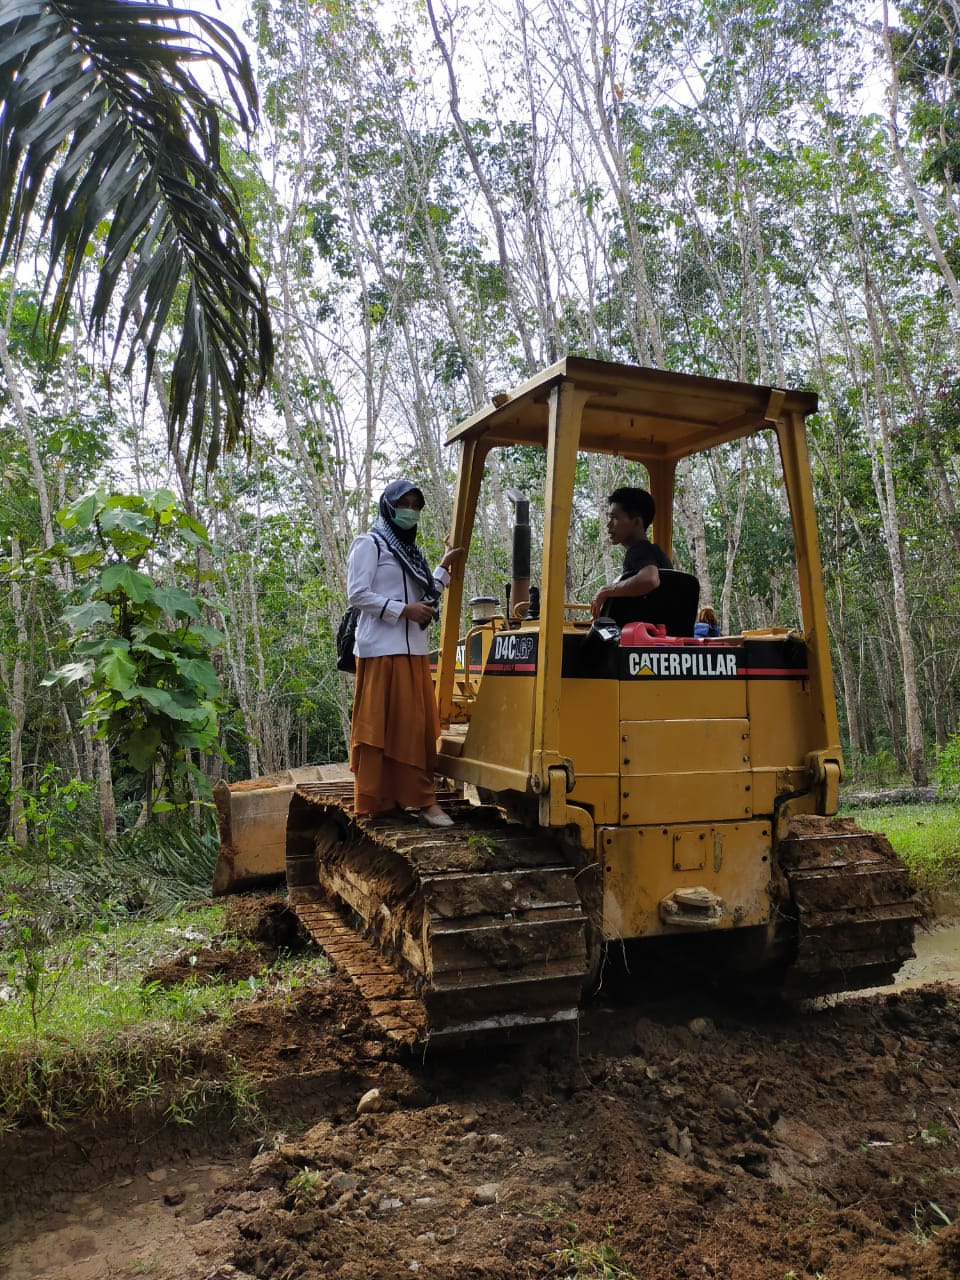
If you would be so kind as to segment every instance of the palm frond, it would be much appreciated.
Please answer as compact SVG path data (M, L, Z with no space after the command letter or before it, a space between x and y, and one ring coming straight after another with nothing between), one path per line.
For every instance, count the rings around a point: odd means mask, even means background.
M116 296L120 296L117 342L129 337L128 373L142 350L151 374L182 282L186 282L185 312L169 385L171 444L187 438L188 463L215 468L221 449L251 444L245 416L249 399L260 390L272 367L273 343L264 282L254 266L236 192L220 160L220 108L195 78L192 67L199 61L214 69L229 93L231 119L246 132L256 122L257 96L247 52L225 22L183 8L126 0L0 0L0 265L21 255L40 201L46 200L39 231L47 266L43 296L49 341L57 342L67 322L85 254L107 225L100 273L88 319L95 334L103 333Z

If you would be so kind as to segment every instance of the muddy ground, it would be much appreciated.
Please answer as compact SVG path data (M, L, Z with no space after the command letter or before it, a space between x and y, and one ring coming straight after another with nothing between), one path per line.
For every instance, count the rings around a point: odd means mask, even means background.
M39 1128L20 1130L0 1146L0 1274L5 1280L152 1277L156 1280L223 1280L240 1277L363 1280L553 1277L760 1280L956 1280L960 1268L960 988L947 981L830 1004L759 1012L706 997L696 986L643 1004L603 997L585 1014L576 1037L417 1062L398 1060L384 1043L348 982L334 973L316 978L278 1005L266 994L246 1006L224 1032L225 1045L258 1085L262 1118L255 1131L237 1132L212 1117L187 1129L144 1116L56 1134ZM226 955L204 957L211 970L235 963Z

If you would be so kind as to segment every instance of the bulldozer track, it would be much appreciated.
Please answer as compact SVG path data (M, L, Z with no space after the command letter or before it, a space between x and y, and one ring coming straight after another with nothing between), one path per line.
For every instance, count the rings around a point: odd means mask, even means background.
M377 947L358 934L353 926L345 922L342 914L331 904L303 902L296 907L298 916L311 935L321 946L332 963L351 977L367 1004L372 1016L389 1039L405 1047L413 1046L418 1040L422 1024L421 1008L414 984L407 980L385 961Z
M528 831L493 806L471 804L442 793L438 798L456 825L431 829L404 812L370 817L353 814L349 783L301 783L292 797L287 827L287 879L290 901L307 930L336 966L352 978L385 1036L402 1048L468 1044L484 1038L506 1039L527 1030L574 1023L590 971L587 916L577 884L577 872L549 834ZM789 996L808 997L883 985L912 954L917 911L907 871L883 836L857 827L849 820L806 815L795 817L777 847L779 922L768 962L779 987Z
M385 1035L404 1047L471 1042L488 1036L501 1039L528 1029L574 1023L588 969L585 916L575 881L575 871L549 836L530 833L491 806L475 806L441 795L438 799L455 820L454 827L429 828L404 813L371 818L352 814L350 786L323 783L298 786L291 802L287 831L287 876L290 899L305 927L333 961L353 979Z
M791 832L779 843L778 860L789 889L790 904L785 915L792 959L783 988L787 994L812 996L882 985L890 981L903 962L914 955L913 940L918 912L907 870L883 835L858 828L851 820L808 816L794 819Z

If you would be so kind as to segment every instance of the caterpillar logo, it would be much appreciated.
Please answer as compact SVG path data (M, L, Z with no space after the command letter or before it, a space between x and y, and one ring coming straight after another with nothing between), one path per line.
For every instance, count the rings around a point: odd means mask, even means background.
M715 650L681 651L656 650L652 651L631 651L627 656L627 670L630 677L663 677L686 678L709 677L729 678L738 675L736 654L732 652L719 652Z

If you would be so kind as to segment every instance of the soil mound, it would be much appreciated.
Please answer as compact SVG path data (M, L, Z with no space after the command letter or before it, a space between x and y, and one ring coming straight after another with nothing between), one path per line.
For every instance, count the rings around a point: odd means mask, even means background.
M583 1016L577 1037L412 1061L399 1060L378 1035L353 989L334 973L275 998L267 988L223 1029L223 1049L241 1062L267 1117L257 1140L239 1145L236 1133L152 1127L47 1136L46 1176L31 1183L29 1212L12 1215L0 1235L13 1242L0 1266L4 1280L69 1274L75 1280L145 1273L163 1280L226 1280L230 1277L365 1280L606 1276L650 1280L815 1280L955 1280L960 1268L960 991L949 984L749 1016L696 994L660 1004L595 1006ZM137 1239L110 1251L110 1227L136 1218ZM42 1134L33 1133L32 1169L40 1168ZM112 1141L120 1177L101 1157ZM91 1230L91 1213L105 1220L104 1231ZM8 1159L8 1177L25 1167Z

